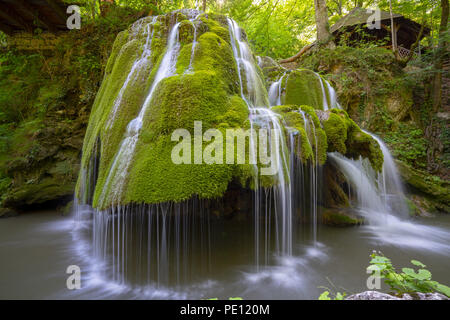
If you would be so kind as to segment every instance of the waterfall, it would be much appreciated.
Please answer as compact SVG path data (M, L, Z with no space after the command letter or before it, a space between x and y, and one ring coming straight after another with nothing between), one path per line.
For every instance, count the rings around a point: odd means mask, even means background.
M386 215L389 214L404 218L408 216L408 207L405 200L403 186L392 157L386 145L376 136L367 131L363 131L375 139L379 145L384 157L384 161L382 169L380 173L374 171L367 159L351 160L337 153L333 153L329 154L330 158L335 162L354 188L358 197L357 205L363 214L371 223L378 224L386 224Z
M278 166L278 170L276 176L277 185L273 187L274 207L277 230L277 246L279 254L286 255L292 255L292 228L291 181L289 181L289 154L283 128L280 122L279 116L269 109L270 104L267 92L262 79L257 70L256 64L247 42L242 40L241 34L241 30L233 20L228 18L228 24L231 43L235 60L238 68L241 96L247 104L250 114L250 122L252 128L256 127L269 130L274 129L277 134L275 138L276 162ZM264 190L260 190L258 176L256 173L255 178L255 187L256 191L254 208L255 212L255 258L257 266L259 266L259 249L260 238L259 233L260 227L259 223L261 216L260 208L263 197ZM256 153L254 136L252 137L251 148ZM264 230L268 229L267 225L270 221L265 220ZM246 92L244 92L243 77L246 81ZM265 247L265 256L269 248ZM269 137L269 141L273 141L272 137Z
M280 79L276 82L272 83L269 89L269 97L270 105L273 106L282 105L281 100L282 88L281 90L283 80L286 75L286 72L284 72Z
M130 71L117 96L114 102L112 112L107 124L107 127L110 128L115 119L117 112L119 107L122 102L124 92L128 87L131 81L136 79L141 71L146 68L146 67L149 62L151 54L151 47L155 29L151 28L155 23L157 19L157 16L153 16L151 23L147 24L146 29L146 41L141 56L135 60ZM141 31L142 25L144 21L143 18L136 23L132 27L134 38ZM150 33L150 28L152 30Z
M193 18L189 19L189 20L192 25L194 29L194 34L191 52L191 56L188 68L187 67L186 73L188 73L192 72L193 65L192 67L192 65L195 53L195 49L197 44L197 27L195 23L195 22L200 14L198 14Z
M131 69L117 93L106 123L106 128L110 129L119 116L120 107L135 79L143 77L144 68L152 77L138 113L127 125L117 151L113 156L105 175L105 181L100 191L98 206L106 210L94 210L87 204L91 203L97 179L101 147L99 138L92 149L89 163L81 169L79 181L80 203L76 205L78 211L76 219L84 227L87 216L91 218L94 257L101 262L107 276L119 283L156 283L160 285L174 284L178 285L195 277L192 270L202 275L206 273L212 260L211 238L215 236L211 226L211 202L196 197L177 203L168 202L153 204L141 204L133 203L122 205L122 196L126 188L130 166L133 162L145 117L152 106L155 95L163 80L174 75L182 44L179 39L180 22L176 22L167 32L165 49L159 58L159 64L149 67L156 20L154 16L148 24L141 20L131 27L133 37L140 33L145 36L143 50L131 65ZM314 242L318 240L317 222L319 215L321 168L319 164L317 143L319 130L312 117L300 109L299 113L303 119L308 141L315 149L314 161L303 163L301 159L301 146L297 139L298 131L285 127L281 116L270 108L281 104L282 86L290 79L288 70L267 91L264 79L246 40L235 21L227 19L228 32L239 83L234 90L247 105L251 129L265 129L269 134L269 150L276 150L271 156L278 169L272 178L273 186L269 188L263 187L258 165L254 165L252 226L254 230L254 252L256 268L271 263L271 252L281 256L291 256L295 253L293 241L298 219L304 219ZM335 162L357 193L357 207L373 225L381 225L393 211L402 211L393 205L402 202L403 190L392 158L381 140L375 136L386 159L381 175L377 175L366 160L350 160L339 154L329 154L330 159ZM200 45L201 29L197 24L198 12L191 12L190 19L194 34L191 49L187 51L185 79L196 72L193 67ZM330 84L317 74L321 85L324 110L331 108L340 108L336 93ZM258 141L253 134L250 138L250 155L256 158Z
M100 203L102 205L106 203L107 197L112 197L113 201L119 201L122 193L128 171L128 168L132 160L142 125L143 119L150 104L154 93L159 83L164 79L174 74L179 48L179 27L180 23L176 23L172 28L169 34L167 48L154 79L148 94L137 117L132 120L128 125L126 131L125 136L114 158L101 194Z
M403 184L401 180L393 158L388 148L380 138L369 132L362 130L366 133L372 136L372 138L376 140L379 145L384 157L384 162L381 174L378 175L378 180L377 182L385 202L398 213L399 216L408 217L408 207L405 201L405 194Z

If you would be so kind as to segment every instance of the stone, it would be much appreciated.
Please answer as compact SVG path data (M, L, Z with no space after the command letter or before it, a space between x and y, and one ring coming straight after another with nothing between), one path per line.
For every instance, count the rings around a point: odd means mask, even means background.
M0 218L7 218L17 216L18 214L15 210L7 208L0 208Z
M406 293L399 297L384 293L376 291L367 291L359 293L348 296L345 300L449 300L449 298L442 294L436 292L432 293L422 293L418 292L414 293L409 293L411 294Z

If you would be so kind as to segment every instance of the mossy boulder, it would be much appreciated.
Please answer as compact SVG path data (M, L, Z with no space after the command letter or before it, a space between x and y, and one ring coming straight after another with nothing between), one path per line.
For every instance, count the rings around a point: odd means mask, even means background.
M285 91L281 98L282 103L286 104L305 105L311 106L315 109L324 110L324 99L322 87L324 85L320 76L310 70L304 69L298 69L289 73L282 87L285 87ZM329 99L328 95L325 99Z
M336 109L325 111L318 110L309 106L286 105L273 107L272 110L280 114L287 127L294 129L298 133L296 136L298 155L304 162L310 160L315 161L316 156L319 164L324 164L327 158L327 152L338 152L350 158L355 159L361 157L369 159L372 166L376 171L381 171L383 164L383 155L379 145L370 135L362 131L344 110ZM308 121L305 125L305 119Z
M338 109L333 109L328 111L318 111L319 117L323 126L323 128L327 136L328 146L328 152L338 152L349 158L358 159L360 156L369 160L373 168L377 171L381 171L384 161L383 154L377 141L368 134L361 130L359 126L349 117L346 111Z
M360 216L354 213L349 210L337 209L325 209L322 213L322 223L329 226L339 227L343 227L356 226L364 224L364 219Z
M26 208L47 203L51 201L57 200L58 202L72 197L74 187L74 183L63 184L59 179L46 178L41 181L33 182L21 185L20 187L13 189L8 193L8 197L3 201L3 205L7 207L20 208Z
M95 101L84 142L82 164L83 168L88 168L98 153L96 148L100 148L97 180L79 177L76 195L81 196L82 190L93 189L93 206L103 208L116 204L178 202L197 196L203 199L222 197L232 180L240 181L243 186L250 184L253 170L251 165L218 163L210 164L175 164L171 158L173 148L180 142L170 139L175 129L186 129L191 136L191 161L195 158L194 153L204 152L209 144L204 142L201 150L196 150L194 143L194 121L201 121L203 132L209 129L217 129L225 138L227 129L239 128L244 130L248 128L248 108L240 93L239 77L230 40L226 17L220 15L202 14L194 22L197 30L195 48L192 23L182 16L173 17L174 12L155 19L147 18L118 35L103 82ZM158 83L142 121L142 126L126 173L115 173L125 175L118 198L111 190L116 187L108 183L108 178L130 122L138 116L166 51L167 37L176 19L180 24L180 40L173 72ZM142 56L144 46L148 43L147 32L153 33L148 60L144 61L137 75L126 82L134 63ZM273 180L268 179L264 185L274 184Z
M304 105L300 106L292 105L285 105L281 106L277 106L272 108L273 111L281 115L285 125L295 131L295 151L300 159L304 162L310 161L321 165L325 163L326 159L327 145L327 138L313 107Z
M447 181L443 180L436 176L433 176L424 171L415 169L403 162L397 160L396 163L400 173L412 193L416 195L415 199L417 200L414 202L427 212L441 211L446 213L450 212L450 185Z

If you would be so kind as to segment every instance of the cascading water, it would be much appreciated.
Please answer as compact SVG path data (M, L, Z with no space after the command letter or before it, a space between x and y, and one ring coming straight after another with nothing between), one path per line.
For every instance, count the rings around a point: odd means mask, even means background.
M276 82L272 83L269 89L269 97L270 105L273 106L281 105L281 93L283 80L286 75L286 72L284 72L280 79Z
M261 218L265 220L264 231L265 237L263 241L265 262L267 262L269 249L267 240L270 220L267 210L262 217L262 198L265 203L264 207L268 208L268 197L273 197L276 234L276 249L279 255L292 255L293 223L292 186L289 170L289 151L287 141L279 116L268 107L273 104L271 100L275 95L275 104L280 98L271 92L275 91L280 95L283 76L275 85L268 96L262 79L257 70L256 64L247 42L242 40L241 31L234 20L228 19L228 23L231 41L235 60L237 64L242 98L246 101L250 114L251 128L257 127L262 129L273 130L276 134L275 140L269 137L270 143L275 143L275 147L269 150L276 150L275 160L278 167L276 177L277 185L270 191L259 188L258 175L255 176L255 203L254 207L255 213L255 242L256 264L259 265L260 238L259 233L261 228L259 222ZM244 93L244 87L241 72L246 80L247 91ZM257 142L253 141L251 145L255 146Z
M132 203L121 205L131 165L135 156L145 117L152 109L156 94L165 80L174 76L190 77L197 72L193 67L202 50L200 29L197 25L199 12L191 12L189 22L193 28L193 38L185 68L181 73L176 66L183 47L179 38L181 21L173 23L167 31L165 49L157 65L150 67L155 29L156 18L141 20L132 27L134 37L145 35L142 53L132 62L130 71L119 88L106 123L108 129L118 120L121 106L129 89L137 79L145 77L151 80L148 91L135 117L129 121L117 151L113 156L99 194L98 207L108 209L92 210L91 205L97 178L102 147L99 139L95 142L88 164L81 169L79 183L79 220L83 221L85 215L92 215L92 233L94 258L101 262L101 270L116 282L121 283L177 285L196 278L210 267L216 253L211 244L221 235L211 231L218 223L210 217L212 203L195 197L178 203L164 202L150 205ZM290 72L286 71L279 80L272 84L268 93L263 79L241 30L233 20L228 19L227 24L233 58L236 64L240 96L248 107L250 128L267 130L270 148L277 170L272 178L276 183L271 188L262 188L258 165L254 166L253 218L255 263L257 268L261 264L270 265L272 251L279 256L292 256L295 250L293 243L297 219L307 219L313 241L317 240L318 205L320 196L320 169L317 146L319 129L309 114L297 110L303 119L305 132L311 145L316 145L314 160L304 164L299 157L301 146L295 142L298 132L285 127L280 115L270 109L282 102L283 85L288 81ZM351 182L357 185L362 184L368 191L359 199L360 207L381 212L389 212L396 201L393 195L401 196L400 184L395 172L395 167L386 147L378 140L386 160L382 175L377 177L364 161L353 163L337 154L330 155ZM322 89L324 109L339 107L334 90L329 83L319 76ZM250 136L251 157L256 155L257 137ZM362 173L365 178L364 183L354 178ZM383 186L381 190L373 186L376 179Z
M152 98L159 83L164 79L173 74L179 48L179 27L180 23L176 23L170 32L168 39L168 43L166 52L159 66L151 87L138 116L129 123L127 127L125 136L115 157L106 180L101 197L101 202L103 205L107 197L112 197L114 201L118 201L123 189L128 170L128 167L132 160L141 129L144 116L151 103Z

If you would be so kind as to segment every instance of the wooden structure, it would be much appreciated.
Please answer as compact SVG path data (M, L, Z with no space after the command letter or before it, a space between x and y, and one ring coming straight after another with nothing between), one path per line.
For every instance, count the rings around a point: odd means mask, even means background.
M44 31L55 33L59 31L67 31L66 21L69 16L66 12L68 5L61 0L0 0L0 30L9 35L26 32L31 33L38 28Z
M422 25L406 18L399 14L393 13L393 32L391 32L391 16L389 12L381 11L376 15L374 11L357 7L335 23L330 30L334 37L337 44L343 38L348 41L348 44L356 43L364 38L367 40L377 41L386 39L390 39L390 45L396 47L400 56L408 56L411 48L416 41L418 37L422 38L430 34L430 28L424 27L421 35ZM378 23L380 28L369 28L367 23Z

